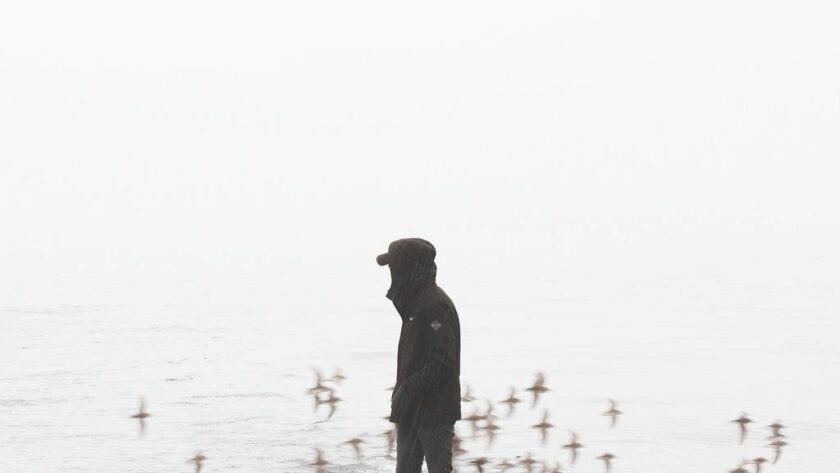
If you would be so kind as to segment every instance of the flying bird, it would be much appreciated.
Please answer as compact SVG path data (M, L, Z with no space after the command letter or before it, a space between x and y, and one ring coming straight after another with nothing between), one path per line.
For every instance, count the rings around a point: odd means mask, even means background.
M533 459L530 452L526 454L526 457L519 460L519 464L525 467L527 473L533 473L533 465L537 463L537 460Z
M343 372L340 368L336 368L334 373L332 377L328 379L332 382L336 384L340 384L346 379L347 379Z
M744 467L748 462L744 459L742 459L739 465L739 466L734 469L729 470L729 473L750 473Z
M780 430L786 427L780 423L782 422L778 420L768 426L771 429L773 438L774 437L784 437Z
M487 447L491 447L495 439L495 435L497 430L502 428L495 423L494 416L490 415L486 420L484 426L480 427L483 430L487 432L487 439L488 437Z
M331 389L323 384L324 379L320 371L316 368L311 368L316 377L315 385L311 388L307 390L307 394L314 394L316 395L321 392L330 390Z
M145 399L141 397L139 409L137 413L130 417L137 419L139 423L139 433L141 436L145 433L146 425L145 419L151 416L145 409Z
M516 392L515 388L511 386L510 388L510 392L509 396L505 399L501 401L502 404L506 404L508 407L508 418L512 415L516 405L517 404L522 402L522 400L516 397Z
M396 429L392 428L382 433L382 435L386 437L387 445L387 451L386 456L390 456L391 452L394 450L396 438Z
M461 397L461 402L465 402L467 403L471 402L475 400L475 397L472 396L471 389L470 385L466 385L465 391L464 393Z
M768 461L766 458L762 457L758 457L754 459L753 459L751 463L755 465L755 473L761 473L762 467L762 465Z
M604 461L606 473L608 473L611 471L612 461L616 458L618 458L616 456L610 453L605 453L595 458L602 460L603 461Z
M495 466L499 469L499 473L504 473L508 470L516 466L514 464L510 462L506 459L504 459Z
M533 425L532 428L540 430L541 436L541 441L543 445L546 443L547 437L548 429L554 427L553 424L549 423L548 420L549 415L547 410L544 409L544 414L542 420L538 423Z
M463 447L463 440L457 435L453 435L452 444L452 457L458 457L463 455L468 452Z
M570 441L566 444L562 446L562 448L569 449L571 454L571 464L574 465L577 459L577 450L584 446L578 442L578 437L575 432L571 432L572 437Z
M746 413L743 413L739 418L731 421L732 423L736 423L739 427L740 435L739 445L744 443L747 435L747 424L754 422L748 417Z
M361 461L362 455L360 444L365 442L363 440L357 437L354 437L342 443L349 445L353 448L357 461Z
M782 452L782 448L790 444L781 439L777 439L769 444L769 446L774 448L775 452L774 458L771 464L776 464L780 457Z
M463 418L464 421L470 422L471 429L473 438L475 437L478 430L478 421L486 420L486 415L479 414L477 410L478 409L474 409L472 414Z
M318 448L314 448L316 453L315 459L308 465L315 467L316 473L323 473L326 467L329 463L324 457L322 450Z
M316 402L316 406L323 404L327 404L331 407L328 415L324 421L329 421L335 412L337 407L337 403L342 401L342 399L336 396L334 389L329 389L329 396L325 399L321 399L319 398Z
M194 463L196 467L195 473L200 473L203 467L203 463L207 457L199 450L187 463Z
M488 461L489 460L485 457L479 457L470 461L469 463L475 465L477 468L478 473L483 473L484 471L483 467Z
M611 427L615 427L617 420L618 416L623 413L617 409L617 404L615 400L609 398L610 408L601 415L612 417L611 418Z
M540 394L544 393L551 390L545 386L545 378L543 372L537 373L535 381L533 385L524 390L532 392L532 408L536 405L539 399Z

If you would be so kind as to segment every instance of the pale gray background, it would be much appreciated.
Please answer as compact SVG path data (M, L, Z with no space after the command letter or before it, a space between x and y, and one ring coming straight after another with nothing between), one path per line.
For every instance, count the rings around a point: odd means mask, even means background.
M388 273L373 262L392 238L421 235L439 246L440 281L459 305L464 333L463 378L483 397L502 399L509 383L523 388L540 368L554 391L545 399L560 430L543 449L527 426L540 418L537 410L505 422L495 450L471 442L471 453L500 457L532 451L541 458L566 458L557 446L575 428L588 446L576 471L601 471L593 457L608 449L619 456L615 472L725 471L743 456L767 455L762 427L740 448L730 419L747 410L762 426L780 417L791 426L791 446L775 471L830 471L840 460L831 447L840 443L837 364L840 214L836 211L840 120L840 8L828 1L444 2L26 2L0 3L0 471L189 471L185 461L199 447L210 457L206 471L299 471L313 444L325 448L337 471L389 471L380 446L399 323L384 297ZM333 422L318 425L304 392L313 366L342 366L350 377L340 394L347 399ZM152 414L149 436L138 441L130 416L140 394L148 396ZM337 442L360 433L372 444L362 466ZM611 432L599 414L614 396L629 415Z

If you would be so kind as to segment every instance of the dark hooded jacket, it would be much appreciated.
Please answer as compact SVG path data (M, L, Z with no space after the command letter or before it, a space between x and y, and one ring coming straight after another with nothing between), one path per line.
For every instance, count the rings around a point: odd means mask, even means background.
M458 314L452 301L436 283L435 248L428 242L421 239L403 239L391 243L388 252L392 283L386 296L391 299L402 320L398 351L396 382L392 396L390 422L452 423L461 418L460 401L460 330Z

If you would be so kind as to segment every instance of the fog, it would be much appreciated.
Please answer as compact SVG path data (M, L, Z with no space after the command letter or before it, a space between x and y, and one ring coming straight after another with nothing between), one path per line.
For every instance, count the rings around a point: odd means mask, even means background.
M320 300L333 310L386 312L387 275L373 260L395 238L419 236L437 245L441 284L453 295L467 323L485 308L532 302L541 312L570 307L553 296L605 304L620 317L623 295L665 317L665 308L740 307L744 335L762 309L785 316L755 343L784 343L798 309L807 305L809 326L794 343L824 347L840 275L838 192L840 109L840 7L828 1L586 2L240 2L152 1L138 3L27 1L0 4L0 303L10 315L24 307L119 304L124 314L174 303L193 308L171 314L173 318L218 304L243 307L270 293L261 308ZM838 385L813 373L818 390L836 394ZM6 331L12 339L39 330L40 322ZM654 320L636 327L648 342L657 338ZM296 382L309 383L308 364L290 370ZM33 358L22 379L46 367ZM723 406L733 416L748 407ZM493 371L475 362L475 374ZM341 325L339 314L321 319ZM392 369L390 359L373 369Z

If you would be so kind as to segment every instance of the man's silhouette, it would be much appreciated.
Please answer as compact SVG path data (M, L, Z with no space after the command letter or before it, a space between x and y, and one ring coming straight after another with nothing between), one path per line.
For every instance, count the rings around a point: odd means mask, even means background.
M396 473L420 473L424 456L429 473L450 473L452 469L452 443L455 422L461 418L460 399L460 331L458 314L451 300L436 283L435 247L427 241L417 238L396 240L389 245L388 252L377 257L378 265L388 265L391 273L391 285L386 295L393 303L402 320L398 351L396 381L391 401L390 421L397 424L397 462Z

